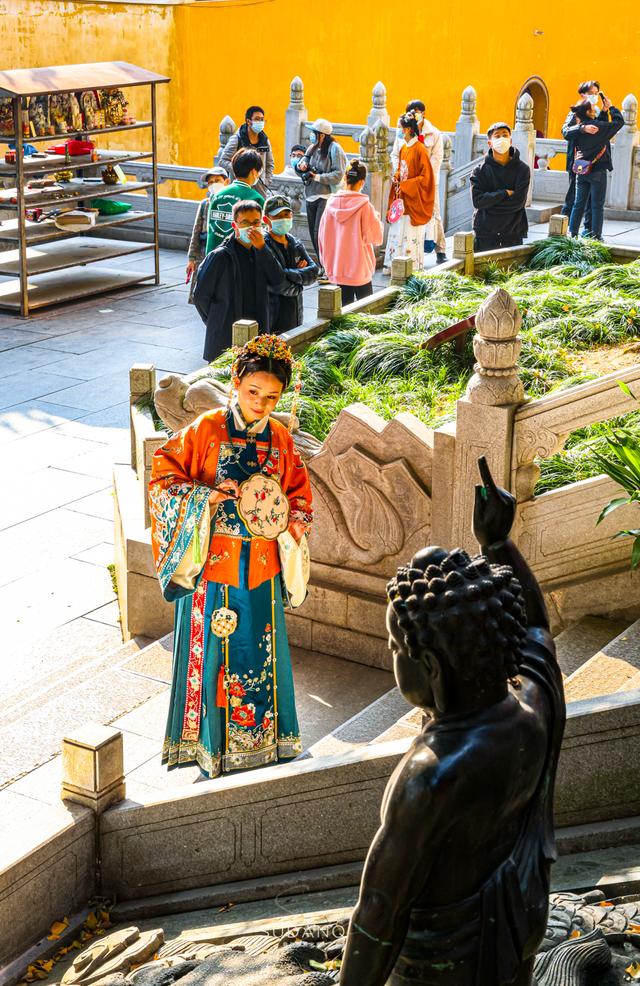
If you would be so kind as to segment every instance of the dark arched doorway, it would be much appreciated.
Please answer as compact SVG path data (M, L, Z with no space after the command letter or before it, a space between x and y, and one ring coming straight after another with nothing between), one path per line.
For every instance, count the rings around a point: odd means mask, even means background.
M542 79L538 77L530 77L521 88L516 99L516 105L521 96L526 92L533 98L533 123L537 134L546 138L548 129L549 101L549 94L546 85Z

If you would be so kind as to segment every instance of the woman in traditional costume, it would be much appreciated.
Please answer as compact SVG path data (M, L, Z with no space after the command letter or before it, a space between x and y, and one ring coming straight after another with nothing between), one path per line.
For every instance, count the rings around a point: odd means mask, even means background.
M169 713L162 758L169 768L197 763L206 777L296 758L302 749L295 705L291 663L285 624L279 550L305 550L312 517L310 484L307 471L286 427L270 416L292 377L293 357L287 345L276 336L259 335L237 353L232 372L234 395L229 408L209 411L174 436L155 453L149 491L154 559L165 598L176 603L173 666Z
M403 132L404 142L400 149L398 167L394 176L390 193L388 220L391 216L393 203L397 198L402 201L403 213L400 219L391 225L385 255L384 266L389 269L394 256L411 256L415 271L424 267L424 244L426 228L433 216L435 197L435 183L433 170L427 149L419 140L419 124L414 112L409 112L400 118L399 125Z

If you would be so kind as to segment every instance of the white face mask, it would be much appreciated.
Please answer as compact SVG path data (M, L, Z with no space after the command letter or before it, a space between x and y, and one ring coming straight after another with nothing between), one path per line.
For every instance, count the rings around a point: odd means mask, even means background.
M598 103L599 95L597 94L587 94L586 98L592 105L596 105Z
M418 111L414 111L415 118L419 125L420 124L422 123L424 119L424 115L422 112Z
M511 137L498 137L496 138L492 138L491 141L492 148L500 154L504 154L510 149L511 145Z

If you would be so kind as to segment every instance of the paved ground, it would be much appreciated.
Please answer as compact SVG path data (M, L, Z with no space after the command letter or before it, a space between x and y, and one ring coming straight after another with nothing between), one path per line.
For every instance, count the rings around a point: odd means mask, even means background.
M0 496L0 556L4 562L0 579L0 613L2 617L2 659L0 665L0 752L0 786L19 772L10 751L36 745L38 715L52 698L91 680L96 667L121 643L117 607L107 566L113 560L113 509L110 474L113 461L128 459L128 370L135 361L153 362L159 370L188 371L202 365L203 326L195 310L186 303L183 254L162 250L162 286L128 291L45 312L28 320L0 314L0 443L5 453L5 479ZM640 245L640 229L633 223L606 222L605 237L615 242ZM121 713L147 699L151 684L137 689L122 687ZM95 691L85 710L98 717L114 707L107 693ZM317 288L305 292L305 315L315 315ZM135 269L148 270L149 258L130 257L125 263ZM546 224L531 229L531 239L546 236ZM136 652L135 642L125 656Z

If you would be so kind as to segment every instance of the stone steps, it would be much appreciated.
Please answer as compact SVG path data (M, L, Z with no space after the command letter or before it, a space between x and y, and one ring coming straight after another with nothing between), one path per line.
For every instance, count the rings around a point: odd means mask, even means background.
M609 619L597 616L585 616L570 626L555 637L556 650L559 664L563 674L567 677L571 676L593 656L627 629L628 621L621 619Z
M560 212L562 208L562 203L554 203L541 201L533 201L526 209L527 218L531 224L535 224L547 222L551 216Z
M640 675L640 619L626 628L582 665L565 680L565 695L567 702L576 701L633 689L639 686L637 680Z
M396 686L384 694L331 732L309 747L304 756L315 758L332 754L343 753L380 740L381 736L403 719L406 714L413 711Z

